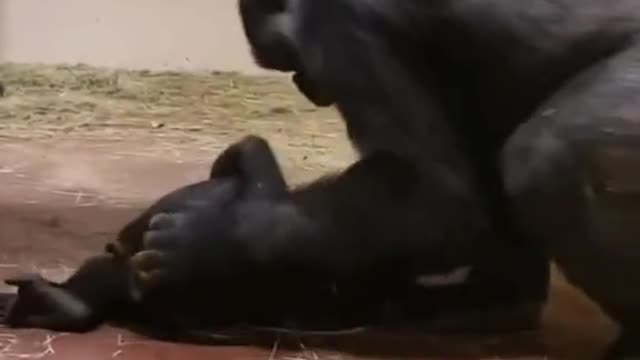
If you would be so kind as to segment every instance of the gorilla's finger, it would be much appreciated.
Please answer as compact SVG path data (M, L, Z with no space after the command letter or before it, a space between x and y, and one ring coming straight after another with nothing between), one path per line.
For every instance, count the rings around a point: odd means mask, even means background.
M156 250L146 250L138 253L133 256L130 260L130 264L133 269L138 272L143 270L143 272L158 268L165 266L168 262L168 255L162 251Z
M146 293L151 289L160 284L169 277L168 271L163 269L153 269L155 270L141 271L135 271L132 276L129 288L130 297L135 301L138 302L142 301Z

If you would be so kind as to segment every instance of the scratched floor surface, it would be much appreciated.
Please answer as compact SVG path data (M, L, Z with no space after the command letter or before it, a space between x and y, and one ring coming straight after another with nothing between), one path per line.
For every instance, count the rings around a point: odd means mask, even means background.
M53 279L63 279L85 257L100 250L106 241L145 204L175 187L204 177L210 160L221 148L190 150L188 144L182 148L165 149L152 139L147 143L64 140L59 138L54 141L4 142L0 147L0 276L6 276L17 271L36 270ZM357 340L346 353L305 344L286 350L276 344L270 347L209 347L181 345L150 341L118 329L105 327L93 333L81 335L60 334L42 331L14 331L0 328L0 359L59 359L63 360L90 359L202 359L347 359L351 358L430 359L541 359L546 358L587 359L602 347L616 329L596 308L556 277L551 304L547 312L544 328L539 334L523 334L495 339L436 339L428 337L394 339ZM299 179L315 176L322 170L315 173L303 170L287 172L290 178Z

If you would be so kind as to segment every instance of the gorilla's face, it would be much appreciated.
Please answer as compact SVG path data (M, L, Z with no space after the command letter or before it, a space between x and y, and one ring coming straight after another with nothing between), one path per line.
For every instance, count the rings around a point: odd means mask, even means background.
M320 84L319 79L314 79L307 73L301 60L300 47L297 42L296 25L296 11L290 7L289 0L239 0L239 10L244 31L256 63L263 68L284 72L294 72L293 81L303 95L317 106L325 107L334 104L333 97Z

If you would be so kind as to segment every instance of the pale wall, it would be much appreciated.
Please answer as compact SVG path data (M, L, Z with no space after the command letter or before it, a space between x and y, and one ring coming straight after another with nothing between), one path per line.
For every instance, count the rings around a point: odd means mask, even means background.
M205 69L232 70L254 72L258 71L250 57L236 11L236 0L0 0L0 61L50 63L85 63L99 66L160 69Z

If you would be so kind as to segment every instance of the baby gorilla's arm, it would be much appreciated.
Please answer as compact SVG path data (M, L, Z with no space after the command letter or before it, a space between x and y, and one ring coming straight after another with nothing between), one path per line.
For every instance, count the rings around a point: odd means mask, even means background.
M92 329L99 324L90 306L79 298L57 284L48 281L36 275L27 274L7 279L5 283L18 287L18 294L7 300L5 310L4 323L8 326L16 328L40 328L58 331L86 332Z
M20 275L6 280L7 284L18 287L18 293L13 300L8 300L4 321L9 327L32 328L43 328L56 331L85 332L93 329L102 323L106 318L122 309L121 306L126 306L127 300L128 271L124 263L109 255L99 255L88 259L64 282L60 284L49 281L35 274Z

